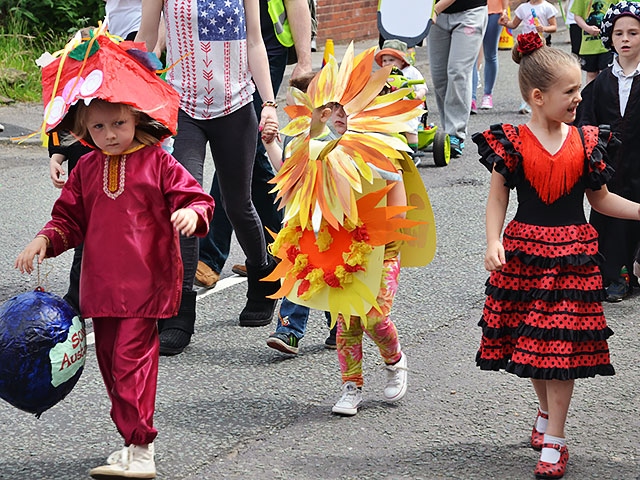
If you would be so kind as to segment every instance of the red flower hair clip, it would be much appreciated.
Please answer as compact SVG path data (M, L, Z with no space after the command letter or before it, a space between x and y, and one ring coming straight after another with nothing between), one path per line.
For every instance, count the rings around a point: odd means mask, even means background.
M524 33L517 36L517 49L522 55L527 55L538 49L543 47L543 43L541 38L539 34L535 32Z

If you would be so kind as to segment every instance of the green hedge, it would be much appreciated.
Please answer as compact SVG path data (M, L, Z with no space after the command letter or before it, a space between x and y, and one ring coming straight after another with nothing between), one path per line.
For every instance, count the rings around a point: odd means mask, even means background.
M83 27L94 25L104 18L104 0L0 0L0 28L6 33L16 33L12 27L18 24L23 31L19 33L32 35L39 38L48 37L58 37L63 34L69 34Z

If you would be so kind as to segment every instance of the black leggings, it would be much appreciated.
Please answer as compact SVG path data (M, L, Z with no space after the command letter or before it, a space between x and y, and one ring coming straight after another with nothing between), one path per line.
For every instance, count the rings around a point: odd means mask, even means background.
M206 120L195 120L180 109L178 119L178 133L175 139L173 156L203 185L203 168L207 143L209 143L219 181L222 199L227 215L248 263L257 267L267 264L267 258L263 228L251 199L251 186L253 166L258 136L258 122L252 103L222 117ZM180 241L184 272L183 290L192 290L198 259L198 238L181 236Z

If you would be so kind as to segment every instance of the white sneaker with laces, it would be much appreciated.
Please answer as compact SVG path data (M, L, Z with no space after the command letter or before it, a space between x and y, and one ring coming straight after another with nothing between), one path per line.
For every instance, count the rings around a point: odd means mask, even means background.
M384 399L388 402L395 402L400 400L406 394L407 386L407 363L406 356L403 352L401 358L396 364L390 365L386 365L385 368L387 376L387 382L384 391Z
M151 479L156 478L156 471L154 457L154 448L153 443L146 445L131 445L113 453L107 458L107 465L97 467L90 470L90 476L95 479L115 479L120 478Z
M358 388L354 382L349 381L343 384L342 389L342 395L338 402L333 406L332 411L334 413L350 416L356 415L358 407L362 400L362 393L360 388Z

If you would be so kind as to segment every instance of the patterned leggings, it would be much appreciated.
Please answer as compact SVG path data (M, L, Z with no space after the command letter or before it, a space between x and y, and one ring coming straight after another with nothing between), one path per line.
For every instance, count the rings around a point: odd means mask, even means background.
M399 256L384 261L381 287L377 297L377 303L381 308L382 314L373 307L367 314L366 323L359 317L351 315L349 328L341 314L337 318L337 350L343 383L350 381L355 382L358 387L362 387L364 382L362 372L362 340L364 331L371 338L378 347L385 363L392 364L400 360L402 353L396 328L389 315L398 286L398 279L400 268Z

